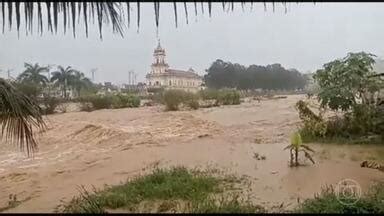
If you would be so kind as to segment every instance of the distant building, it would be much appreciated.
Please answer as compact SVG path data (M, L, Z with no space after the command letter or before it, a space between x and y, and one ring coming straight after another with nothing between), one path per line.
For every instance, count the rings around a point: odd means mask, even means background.
M162 48L159 41L157 48L154 51L154 62L151 66L151 71L146 75L147 83L147 88L160 88L162 87L166 89L181 89L194 92L199 90L203 88L203 84L202 77L200 76L191 68L187 71L172 69L171 70L165 60L165 49Z

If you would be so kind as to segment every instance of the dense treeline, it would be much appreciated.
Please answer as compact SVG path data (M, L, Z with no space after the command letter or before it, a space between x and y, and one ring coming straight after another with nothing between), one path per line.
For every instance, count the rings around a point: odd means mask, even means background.
M253 65L246 67L237 63L225 62L222 60L218 59L207 69L207 73L204 77L206 85L211 88L223 88L252 89L284 90L303 89L306 83L306 79L305 76L295 69L286 69L279 64L274 64L265 66Z

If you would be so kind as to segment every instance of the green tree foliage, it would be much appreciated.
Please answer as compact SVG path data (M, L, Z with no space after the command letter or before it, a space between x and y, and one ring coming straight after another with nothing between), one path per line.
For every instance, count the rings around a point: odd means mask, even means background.
M39 86L29 82L12 82L12 84L15 88L28 97L32 99L36 100L39 95L41 94L43 89Z
M306 78L300 72L295 69L287 70L279 64L274 64L265 66L251 65L248 67L235 63L235 64L218 59L207 69L207 73L204 77L206 85L210 88L226 88L249 89L259 89L257 88L272 90L284 90L303 89L306 83Z
M51 82L54 82L54 84L56 87L60 87L62 92L62 96L65 98L67 98L67 91L69 84L70 80L73 80L74 73L77 71L75 70L69 66L65 68L61 66L58 66L58 70L53 72L52 73Z
M79 98L80 95L82 91L89 89L93 89L93 84L90 80L89 78L85 77L84 73L80 72L79 71L74 69L69 66L65 68L61 67L63 66L58 66L58 70L52 73L51 81L54 82L55 87L60 87L62 92L62 96L67 99L67 90L70 89L74 90Z
M318 70L314 76L315 80L319 86L318 98L321 104L321 108L329 108L333 110L343 110L345 115L331 118L328 120L322 119L322 112L318 116L312 113L305 102L299 101L296 106L304 123L301 133L306 140L315 140L318 138L332 138L346 138L351 141L360 143L375 142L380 138L384 138L384 110L380 104L380 100L374 100L373 95L379 95L379 90L383 88L383 82L372 68L375 62L372 54L361 52L357 53L350 53L344 58L335 60L324 65L323 69Z
M379 78L370 77L376 73L372 69L375 62L373 58L375 55L363 52L357 53L349 53L346 57L332 61L326 64L324 64L323 69L317 70L314 76L315 81L317 82L320 88L318 95L322 106L327 106L334 110L340 109L344 111L350 110L354 106L359 103L359 98L363 103L367 103L367 99L365 95L368 93L373 93L379 90L381 82Z
M47 85L48 81L49 82L48 78L44 75L41 73L45 73L49 72L49 68L47 67L43 67L36 63L36 64L25 63L24 66L25 66L25 70L17 77L16 82L13 83L15 87L29 97L35 99L41 94L43 90Z
M25 63L24 65L25 69L17 78L18 81L25 83L31 83L36 85L45 86L49 81L46 76L41 73L45 73L49 72L49 68L47 67L42 67L37 64L37 63L33 65L29 63Z
M93 84L91 80L89 78L85 77L84 73L77 71L73 71L75 72L71 75L73 76L69 76L69 83L68 83L75 91L78 97L82 96L81 95L81 92L87 89L88 89L92 88Z

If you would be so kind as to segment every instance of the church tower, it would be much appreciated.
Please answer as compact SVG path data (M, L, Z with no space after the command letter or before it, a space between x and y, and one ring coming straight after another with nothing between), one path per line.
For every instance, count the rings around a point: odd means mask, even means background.
M160 40L159 39L157 48L154 51L154 55L153 53L154 58L154 62L152 65L152 73L155 74L165 73L165 72L169 67L169 66L165 61L165 49L162 48L160 44Z

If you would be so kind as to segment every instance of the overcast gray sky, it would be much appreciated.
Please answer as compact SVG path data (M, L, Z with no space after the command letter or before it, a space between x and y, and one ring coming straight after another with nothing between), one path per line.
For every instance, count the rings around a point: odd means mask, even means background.
M168 3L161 3L159 35L162 45L166 50L167 60L171 68L182 69L194 68L201 76L216 58L247 65L252 64L263 65L275 63L280 63L287 68L295 68L302 72L312 71L320 68L323 64L336 58L343 57L349 52L364 51L374 53L380 57L384 57L384 3L315 3L288 3L288 13L284 14L284 7L277 3L275 13L272 12L272 3L267 3L268 11L264 12L263 4L255 3L251 12L249 3L243 13L240 4L235 5L235 12L223 13L221 3L214 5L211 19L206 11L202 16L200 6L195 18L193 3L189 3L189 25L186 24L183 4L179 2L178 11L179 27L175 28L173 6ZM69 65L84 72L89 77L91 68L98 68L96 75L96 82L111 81L119 84L128 82L128 70L134 70L138 75L138 81L144 81L145 74L150 71L150 65L153 60L153 50L157 44L157 37L154 16L153 3L143 3L141 11L142 16L140 29L137 34L136 15L136 7L132 7L131 28L125 30L124 38L117 34L112 34L109 28L104 28L103 41L99 39L98 30L95 25L88 39L85 35L85 29L77 27L77 37L73 38L71 30L64 36L60 27L58 35L52 35L46 31L42 37L38 35L26 36L22 28L18 39L16 31L0 33L0 61L1 77L5 77L4 69L13 68L12 76L16 76L22 71L24 62L38 63L44 65L50 64Z

